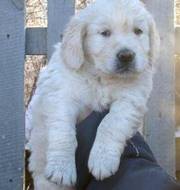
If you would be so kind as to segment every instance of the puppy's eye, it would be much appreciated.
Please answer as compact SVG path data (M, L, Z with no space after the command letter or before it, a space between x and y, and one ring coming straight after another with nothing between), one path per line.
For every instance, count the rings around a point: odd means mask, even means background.
M100 34L105 37L110 37L111 35L111 31L110 30L106 30L100 33Z
M140 35L144 33L143 32L142 29L138 28L134 28L134 32L136 35Z

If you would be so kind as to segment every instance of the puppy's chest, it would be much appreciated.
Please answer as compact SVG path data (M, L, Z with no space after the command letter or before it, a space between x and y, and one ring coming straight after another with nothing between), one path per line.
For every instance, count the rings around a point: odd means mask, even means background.
M100 82L99 81L95 82L87 81L87 100L86 105L91 109L97 111L101 111L109 108L113 101L115 101L117 98L117 91L121 90L120 89L114 85L112 85Z

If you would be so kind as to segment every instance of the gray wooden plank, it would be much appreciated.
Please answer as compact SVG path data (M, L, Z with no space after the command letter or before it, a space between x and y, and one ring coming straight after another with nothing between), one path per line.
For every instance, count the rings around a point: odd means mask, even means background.
M70 18L74 13L75 9L75 0L56 0L52 1L48 1L48 23L47 42L48 56L49 59L54 49L53 47L56 43L60 41L62 37L63 31L66 25Z
M176 54L180 54L180 26L178 26L177 28L176 26L175 33L175 39L176 37L175 44L175 52Z
M12 0L12 4L13 2L14 4L15 5L17 9L22 10L24 9L24 0Z
M43 55L47 54L47 28L38 28L34 27L36 28L27 28L26 31L26 55Z
M23 91L23 83L24 79L23 75L24 71L24 46L25 42L24 27L24 14L23 9L14 6L14 2L10 0L1 0L0 3L0 70L0 190L21 190L23 185L23 167L24 159L23 155L24 149L24 114ZM18 6L25 7L22 0L22 4L18 4Z
M150 0L152 1L146 0L145 1L148 8L153 14L160 32L161 38L161 53L159 61L159 66L158 71L154 79L154 89L152 93L151 99L149 102L149 110L145 122L145 131L147 139L158 161L162 167L166 169L169 174L175 175L175 120L174 110L175 106L175 92L174 88L175 84L175 78L174 55L174 0Z

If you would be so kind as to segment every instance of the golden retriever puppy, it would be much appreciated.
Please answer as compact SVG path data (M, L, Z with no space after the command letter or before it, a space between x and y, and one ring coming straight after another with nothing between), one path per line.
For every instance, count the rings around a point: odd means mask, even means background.
M146 111L146 104L152 89L152 79L156 64L156 60L159 49L159 36L156 29L155 23L151 15L139 0L98 0L72 18L65 31L62 44L57 44L55 51L46 68L41 71L38 82L36 93L32 100L31 105L32 120L31 121L32 129L29 144L31 149L30 166L34 178L35 190L56 190L63 189L76 183L76 176L75 153L77 145L76 136L76 123L84 116L94 110L101 111L109 109L109 113L102 121L98 129L95 141L90 154L88 165L90 171L96 179L101 180L110 176L116 172L119 166L121 154L122 154L127 140L135 134L140 126Z

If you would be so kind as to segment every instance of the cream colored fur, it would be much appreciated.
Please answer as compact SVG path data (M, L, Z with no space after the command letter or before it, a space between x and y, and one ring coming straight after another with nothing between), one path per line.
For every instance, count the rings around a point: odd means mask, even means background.
M30 104L31 110L31 120L30 124L32 128L31 134L28 134L31 153L29 168L32 171L35 185L35 190L61 190L76 183L75 151L77 147L75 124L92 110L101 111L108 108L110 111L108 115L103 119L98 129L95 141L91 151L88 164L89 170L99 181L116 173L120 163L120 158L126 144L127 139L131 138L137 131L140 126L146 111L146 104L152 89L152 79L156 64L156 60L159 49L159 38L153 18L143 5L139 0L97 0L97 1L73 17L66 29L62 44L57 44L55 51L48 65L41 72L38 79L36 92ZM116 73L116 53L123 48L127 48L133 50L136 55L135 69L125 73ZM108 30L112 33L109 37L105 37L101 34L104 30ZM133 33L135 28L140 28L143 32L140 36Z

